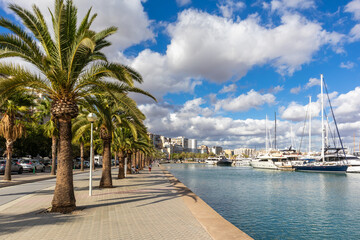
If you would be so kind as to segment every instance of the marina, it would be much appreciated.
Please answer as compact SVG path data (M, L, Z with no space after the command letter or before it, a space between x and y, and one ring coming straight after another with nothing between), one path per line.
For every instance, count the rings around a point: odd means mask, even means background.
M356 213L360 211L359 193L360 174L334 174L278 171L239 167L211 167L205 164L168 164L163 166L226 219L255 239L357 239L360 234L360 215Z

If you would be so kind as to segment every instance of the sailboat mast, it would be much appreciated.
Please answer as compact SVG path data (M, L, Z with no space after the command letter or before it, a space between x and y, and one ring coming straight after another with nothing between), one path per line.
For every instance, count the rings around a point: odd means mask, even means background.
M266 114L265 129L266 127L266 138L265 143L266 149L266 153L268 153L268 138L267 123L267 119L268 119Z
M321 124L322 139L321 156L323 162L325 161L324 156L324 143L325 145L324 140L324 107L323 90L323 74L320 75L321 87L321 117L322 115Z
M275 137L274 144L274 149L276 150L277 149L276 142L276 129L277 131L276 126L277 128L276 124L277 126L276 122L277 124L276 119L276 111L275 114L275 134L274 139Z
M310 156L311 148L311 117L312 119L311 112L311 96L309 96L309 148L308 153Z

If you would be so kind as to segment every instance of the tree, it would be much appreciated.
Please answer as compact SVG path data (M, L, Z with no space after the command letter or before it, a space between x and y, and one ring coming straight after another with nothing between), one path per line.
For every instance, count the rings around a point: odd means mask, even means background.
M16 140L24 135L25 131L25 127L23 122L21 121L25 114L28 109L28 107L32 105L32 99L30 96L17 93L8 99L2 99L1 106L4 112L1 119L0 124L0 135L6 139L6 152L7 156L4 176L4 180L11 181L11 161L13 149L13 145Z
M37 109L35 116L37 119L42 125L44 133L45 136L51 138L52 140L52 156L51 175L56 175L56 160L57 156L58 132L57 123L55 118L51 115L51 100L47 98L43 98L36 107ZM44 123L46 119L46 118L50 118L49 120Z
M32 12L22 8L18 5L10 4L9 8L16 14L26 28L25 30L19 26L4 18L0 17L0 26L6 28L10 33L0 34L0 58L18 57L34 66L40 73L34 73L19 65L4 63L0 63L0 72L5 75L0 77L0 96L10 96L16 91L40 93L52 100L51 110L52 116L59 122L59 140L58 171L55 190L52 202L52 212L68 213L74 210L76 206L73 184L71 142L72 138L71 125L71 120L78 115L78 101L85 96L97 94L101 91L113 94L117 92L124 93L134 86L134 81L142 82L141 76L130 68L121 64L108 62L101 50L111 44L105 39L117 31L113 26L96 33L90 28L97 15L91 15L91 8L81 22L77 25L77 8L73 5L73 1L56 0L54 10L50 12L52 17L53 33L51 34L43 16L38 7L34 5ZM143 92L138 88L131 91Z

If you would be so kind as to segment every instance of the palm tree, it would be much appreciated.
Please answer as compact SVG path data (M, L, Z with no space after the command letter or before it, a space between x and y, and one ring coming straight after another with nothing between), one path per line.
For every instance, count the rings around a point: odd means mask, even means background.
M13 149L13 145L15 141L23 136L25 132L25 128L24 124L21 120L28 109L32 104L32 100L31 96L26 95L22 95L18 93L7 99L2 99L1 104L2 109L4 112L1 119L0 124L0 135L4 137L6 141L6 152L7 156L4 176L4 180L11 181L11 160Z
M81 106L80 107L80 114L74 119L72 127L73 138L72 142L80 145L80 154L81 164L80 171L84 171L84 153L85 143L91 142L90 141L90 134L91 128L90 123L87 119L87 116L89 112Z
M78 101L85 96L96 94L100 91L112 94L119 92L128 92L135 82L142 82L141 76L132 69L121 64L109 63L101 50L111 44L105 39L117 31L113 26L96 33L90 28L97 14L91 15L91 8L81 22L77 24L77 9L73 4L73 0L55 0L54 10L50 12L52 17L53 33L51 34L42 14L37 6L33 5L33 13L16 5L10 3L9 8L16 14L26 28L25 30L7 19L0 17L0 26L6 28L10 33L0 34L0 58L18 57L34 66L41 74L36 74L18 65L6 63L0 63L0 73L10 77L0 77L0 96L9 96L16 90L26 92L30 91L41 94L52 100L51 111L52 115L59 122L59 143L60 151L58 157L58 171L55 190L52 202L52 212L68 213L76 208L73 184L71 140L72 141L71 120L78 115ZM132 91L147 94L139 89L132 88Z
M44 135L52 139L52 156L51 171L50 175L56 175L56 160L57 156L58 132L57 123L55 118L51 115L51 100L47 98L43 98L36 107L36 111L35 116L42 125L43 127ZM46 118L50 118L50 119L43 124L46 119Z
M91 112L95 113L98 117L98 127L100 131L100 137L103 143L103 161L102 168L103 166L102 176L100 182L100 188L107 188L112 187L111 164L111 144L113 139L114 131L118 126L127 126L135 135L139 129L146 129L142 122L146 118L137 107L135 102L125 94L116 94L117 98L113 98L108 95L104 95L91 97L87 97L85 107ZM117 99L121 99L121 101L117 100Z

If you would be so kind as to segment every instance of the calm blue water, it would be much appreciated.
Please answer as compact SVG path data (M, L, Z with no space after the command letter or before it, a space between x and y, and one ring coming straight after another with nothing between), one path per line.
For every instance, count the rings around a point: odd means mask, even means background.
M335 174L317 173L289 172L269 170L262 170L240 167L219 167L200 164L169 164L164 166L176 177L226 219L255 239L360 239L360 174Z

